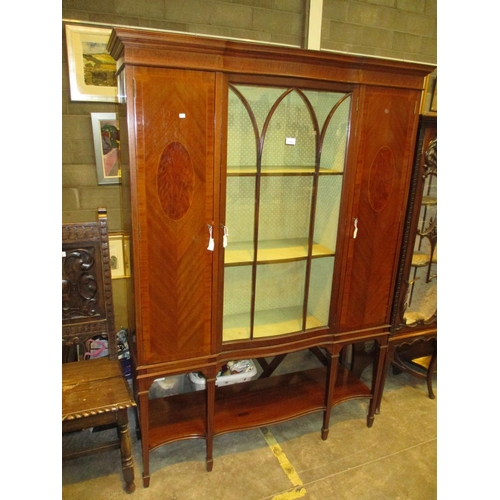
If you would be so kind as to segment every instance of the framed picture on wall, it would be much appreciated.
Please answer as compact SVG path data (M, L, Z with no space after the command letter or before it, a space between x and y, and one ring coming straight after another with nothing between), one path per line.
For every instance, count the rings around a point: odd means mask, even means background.
M432 97L430 110L437 113L437 77L434 86Z
M121 179L119 125L116 113L91 113L94 146L98 184L119 184Z
M105 49L112 30L84 26L66 25L66 39L68 59L70 91L71 101L117 102L117 94L116 65L114 60Z
M127 278L131 276L130 271L130 236L123 233L109 233L109 242L110 258L112 279Z

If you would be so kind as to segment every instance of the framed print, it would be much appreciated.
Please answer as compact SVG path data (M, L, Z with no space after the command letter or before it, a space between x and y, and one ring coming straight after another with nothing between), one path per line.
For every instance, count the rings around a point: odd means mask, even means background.
M66 38L68 57L70 91L71 101L117 102L116 63L106 50L111 30L84 26L66 25Z
M130 277L130 237L122 233L109 233L109 247L112 279L125 278Z
M437 114L437 75L433 74L427 75L425 79L425 83L422 97L420 110L420 114L433 116Z
M432 96L430 111L437 112L437 79L436 79Z
M97 177L99 185L108 184L119 184L121 179L120 158L120 151L119 124L116 113L91 113L92 125L96 163Z

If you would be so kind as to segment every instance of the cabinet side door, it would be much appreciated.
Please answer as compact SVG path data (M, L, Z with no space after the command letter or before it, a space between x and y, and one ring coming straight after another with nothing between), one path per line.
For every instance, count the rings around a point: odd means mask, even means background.
M138 329L138 364L157 363L206 355L210 353L211 291L213 252L207 249L209 242L209 226L213 226L213 159L215 96L215 74L204 72L140 67L134 69L136 157L135 161L136 219L135 235L136 305L140 309Z
M395 283L397 262L401 243L403 221L406 205L418 116L417 112L420 95L418 91L391 89L369 88L362 92L360 109L361 115L357 133L359 140L357 160L356 186L351 220L347 221L348 252L348 263L342 305L340 326L342 332L360 328L373 328L388 326Z

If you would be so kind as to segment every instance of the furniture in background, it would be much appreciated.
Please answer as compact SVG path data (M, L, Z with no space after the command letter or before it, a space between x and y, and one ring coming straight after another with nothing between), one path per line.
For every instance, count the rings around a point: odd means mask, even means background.
M63 456L67 459L109 449L120 449L123 474L126 492L132 493L135 489L132 451L128 427L128 408L134 407L135 403L128 383L123 375L121 365L117 355L117 345L115 332L106 210L100 207L97 221L82 223L62 224L62 345L75 347L77 361L62 363L62 432L66 433L96 427L113 425L117 427L118 439L110 443ZM109 355L103 357L79 361L86 358L87 340L99 335L107 338Z
M136 324L131 349L142 446L144 487L150 484L149 455L155 448L180 439L199 438L206 440L206 469L213 468L213 436L282 422L314 411L323 413L322 439L327 439L331 412L335 405L356 397L369 400L367 426L373 423L390 330L390 316L402 239L421 96L425 77L433 66L161 32L114 28L107 49L117 62L122 160L122 186L126 213L131 212L133 281ZM376 352L371 386L366 385L338 362L345 346L372 340ZM199 371L206 379L205 390L149 399L149 391L154 379ZM228 361L259 359L265 376L235 385L216 387L216 374ZM324 362L318 369L275 375L275 368L287 354L308 348Z
M426 379L429 398L434 399L432 382L437 366L437 115L421 115L408 207L405 222L405 229L398 273L392 320L392 328L384 370L384 379L391 363L395 372L402 371ZM380 394L377 407L379 412L381 398ZM383 391L384 382L379 389Z

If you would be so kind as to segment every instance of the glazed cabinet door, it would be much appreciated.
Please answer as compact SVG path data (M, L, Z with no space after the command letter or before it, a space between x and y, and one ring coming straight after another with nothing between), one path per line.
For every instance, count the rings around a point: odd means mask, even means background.
M364 328L373 328L389 325L404 216L406 207L411 169L413 147L418 119L418 104L420 100L420 93L416 91L368 87L361 93L359 122L356 134L358 141L356 183L352 213L346 222L348 243L348 258L345 277L340 322L340 332Z
M138 364L149 364L206 355L210 352L211 328L211 307L213 252L209 249L213 220L213 155L215 99L215 77L213 73L196 71L141 67L134 67L126 76L134 94L133 108L129 99L129 136L134 136L135 154L131 155L132 213L133 217L136 312L138 316Z
M222 333L222 342L270 340L314 330L329 331L331 298L339 217L351 111L352 93L304 89L292 86L275 87L237 84L230 84L228 91L228 112L226 198L224 230L227 234L227 244L224 254L224 291Z

